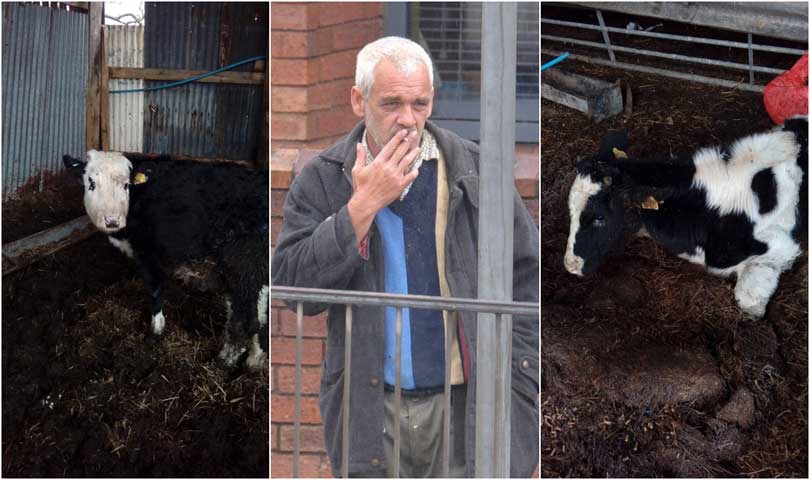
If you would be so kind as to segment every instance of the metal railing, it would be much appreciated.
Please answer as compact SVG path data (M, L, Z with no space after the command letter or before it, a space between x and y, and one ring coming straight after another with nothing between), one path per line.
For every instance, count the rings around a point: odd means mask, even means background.
M595 42L574 38L548 34L541 34L542 40L606 50L609 58L603 59L585 55L571 53L569 58L599 65L609 66L646 73L650 73L680 79L762 93L764 86L755 84L755 72L776 75L782 74L785 70L754 64L754 51L785 54L801 56L806 52L802 49L781 47L753 43L753 35L747 32L747 42L740 42L639 30L631 30L606 26L601 11L596 9L598 25L545 18L540 17L543 24L587 30L593 30L602 32L602 43ZM611 41L609 33L617 33L634 36L742 49L748 50L748 63L741 63L684 55L661 52L652 50L620 46ZM737 70L748 71L748 82L735 81L654 67L617 61L615 52L626 53L662 59ZM556 56L560 55L562 51L541 45L541 53Z
M348 478L349 450L349 422L352 334L353 306L379 306L396 308L396 341L394 418L398 420L401 409L401 349L403 308L411 308L441 310L446 312L463 311L494 314L497 323L505 316L518 315L539 317L539 303L505 302L471 299L361 292L274 286L271 291L273 299L296 303L295 397L294 410L294 440L293 477L299 477L301 441L301 409L303 310L304 303L346 304L344 366L341 474L343 478ZM451 335L445 334L444 411L442 466L443 477L449 477L450 453L450 422L451 418L450 395ZM394 476L399 478L400 464L400 421L394 422L393 468ZM476 464L476 470L488 471L493 466ZM511 372L511 365L505 365L500 371ZM510 422L506 420L499 423L506 428Z

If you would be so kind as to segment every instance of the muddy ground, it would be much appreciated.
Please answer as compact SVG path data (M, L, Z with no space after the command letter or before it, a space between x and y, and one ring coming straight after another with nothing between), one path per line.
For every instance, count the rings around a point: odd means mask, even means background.
M714 277L664 251L648 239L628 238L623 248L594 275L580 279L566 272L562 264L569 226L567 199L577 157L593 156L603 135L611 129L627 129L630 139L629 155L640 157L691 151L772 127L759 95L567 61L560 68L610 81L621 79L633 89L633 115L615 117L594 125L580 113L542 99L541 136L541 293L542 430L541 476L546 477L808 477L807 396L808 265L806 252L782 278L763 320L748 321L735 306L732 281Z
M217 362L226 310L218 297L171 282L164 297L167 328L161 340L148 335L149 319L145 290L134 267L99 234L2 279L2 475L22 477L267 477L269 473L269 431L268 372L225 371ZM58 187L34 199L18 200L3 205L3 244L82 214L80 190Z

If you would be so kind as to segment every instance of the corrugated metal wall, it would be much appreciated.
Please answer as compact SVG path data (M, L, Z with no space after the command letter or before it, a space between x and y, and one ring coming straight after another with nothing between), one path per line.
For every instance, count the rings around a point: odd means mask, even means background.
M141 152L143 147L143 128L144 92L110 94L110 150L117 151ZM108 26L106 41L107 62L109 67L143 67L143 38L144 26ZM141 89L144 85L144 80L118 79L112 79L109 83L109 90Z
M84 143L86 119L87 54L88 18L84 13L49 8L29 3L2 3L2 154L3 198L13 195L17 189L42 172L62 169L62 154L82 156L85 148Z
M261 86L191 84L175 88L146 93L144 109L144 152L178 154L255 161L261 119L262 97ZM150 68L213 70L252 56L268 55L268 33L269 3L147 3L145 7L144 66ZM249 71L252 65L244 65L234 71ZM230 29L222 30L222 24L230 24ZM161 84L147 81L146 86Z

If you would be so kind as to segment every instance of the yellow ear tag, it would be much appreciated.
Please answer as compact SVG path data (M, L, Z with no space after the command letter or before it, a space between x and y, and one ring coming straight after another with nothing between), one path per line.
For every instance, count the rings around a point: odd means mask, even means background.
M134 180L134 184L140 184L145 183L148 179L148 177L144 174L140 172L135 175Z
M654 197L650 196L647 196L641 204L642 209L654 210L658 210L659 208L659 203Z
M612 150L613 154L616 159L626 159L628 158L625 152L615 147Z

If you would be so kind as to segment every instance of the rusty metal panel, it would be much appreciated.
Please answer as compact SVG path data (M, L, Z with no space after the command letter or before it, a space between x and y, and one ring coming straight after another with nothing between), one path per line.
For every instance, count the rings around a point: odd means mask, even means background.
M117 151L141 152L143 148L143 127L144 95L143 91L110 95L110 150ZM106 40L107 63L111 67L129 67L138 68L143 67L143 26L108 26ZM144 85L144 80L124 79L111 79L109 83L110 90L142 89Z
M56 9L29 3L2 3L2 154L3 198L15 195L22 186L38 191L49 174L62 168L61 155L82 156L84 147L87 72L87 40L88 22L86 13Z
M178 87L146 93L144 108L144 152L178 154L200 157L224 158L253 161L257 155L259 129L261 125L262 101L261 86L250 86L207 84L189 84ZM145 5L144 66L150 68L201 70L213 70L252 56L268 55L269 3L186 3L156 2ZM235 71L250 71L252 64L235 68ZM165 82L146 81L146 87L158 85Z

